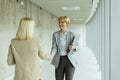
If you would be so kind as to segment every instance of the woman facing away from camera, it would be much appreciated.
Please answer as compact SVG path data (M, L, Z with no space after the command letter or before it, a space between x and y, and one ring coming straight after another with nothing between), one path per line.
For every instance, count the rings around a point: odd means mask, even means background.
M38 59L38 57L39 57L46 60L51 60L52 58L51 54L45 55L41 49L40 45L40 41L39 38L33 36L35 22L31 19L33 18L29 18L25 17L27 18L22 18L20 21L18 30L16 34L16 38L12 39L9 47L8 57L7 59L8 65L15 65L15 75L14 80L41 80L41 70L40 63Z

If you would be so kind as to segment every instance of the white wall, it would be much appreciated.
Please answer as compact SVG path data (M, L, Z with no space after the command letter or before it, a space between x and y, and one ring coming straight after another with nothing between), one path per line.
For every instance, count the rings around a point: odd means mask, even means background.
M119 63L120 59L120 35L119 37L120 31L120 8L119 10L120 4L119 6L120 0L111 0L111 80L120 80L120 61Z
M98 61L100 65L101 71L101 79L104 80L110 80L110 56L109 58L110 52L110 46L109 41L110 43L109 26L109 15L110 15L109 11L109 7L107 3L109 3L109 0L100 0L100 2L97 9L95 14L91 20L91 22L90 20L87 24L86 31L87 36L86 38L88 47L91 49L96 56Z
M89 21L86 25L86 43L88 47L92 50L97 59L101 69L101 56L102 42L102 35L101 37L102 33L101 18L101 8L99 4L99 7L98 7L96 12L94 16L92 17L91 21Z
M120 21L119 23L120 19L120 9L119 11L120 4L119 6L120 1L118 0L101 0L101 3L99 9L98 8L97 13L93 19L87 24L87 28L86 32L87 36L89 36L92 38L86 37L89 38L87 42L87 45L90 46L90 47L93 51L98 53L102 52L103 55L101 56L103 60L101 65L102 65L102 76L103 74L102 79L105 80L120 80L120 62L119 64L120 58L120 47L119 49L120 41L119 43L120 39L119 35L120 33ZM99 52L95 51L100 47L96 47L96 49L94 44L98 44L100 45L99 46L103 47L101 51ZM90 36L91 34L92 36L94 32L95 34L94 36L98 38L96 42L94 39L94 37ZM95 43L91 41L94 40L95 42ZM100 43L101 41L102 45L99 44ZM96 29L96 25L97 23L97 27ZM94 31L97 30L97 32ZM100 36L101 34L101 38ZM100 30L102 31L99 31Z
M70 24L69 29L71 31L75 33L76 34L80 34L80 38L79 43L80 41L80 46L86 46L86 25L84 24Z

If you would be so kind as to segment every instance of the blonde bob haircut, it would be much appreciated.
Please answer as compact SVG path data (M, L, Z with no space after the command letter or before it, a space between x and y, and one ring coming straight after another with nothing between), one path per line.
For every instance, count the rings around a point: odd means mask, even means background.
M34 28L35 22L31 19L33 18L29 18L25 17L26 18L22 18L20 21L17 33L16 34L16 38L20 40L27 40L32 38L33 36Z
M62 19L63 20L68 24L70 24L70 18L66 16L60 16L58 19L59 23Z

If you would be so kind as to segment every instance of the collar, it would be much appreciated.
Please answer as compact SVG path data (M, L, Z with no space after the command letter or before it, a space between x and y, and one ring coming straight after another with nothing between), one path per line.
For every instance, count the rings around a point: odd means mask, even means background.
M68 30L64 33L64 35L68 35L66 34L70 31ZM62 33L60 29L59 31L60 35Z

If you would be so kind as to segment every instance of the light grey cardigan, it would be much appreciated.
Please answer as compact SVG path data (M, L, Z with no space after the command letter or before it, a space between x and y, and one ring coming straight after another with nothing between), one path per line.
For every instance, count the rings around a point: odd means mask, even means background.
M15 75L14 80L40 80L41 78L41 71L40 62L38 61L38 57L42 58L43 59L49 59L49 56L47 56L44 54L43 53L41 49L40 44L39 38L33 38L29 40L22 40L12 39L11 42L9 49L7 61L8 63L8 65L14 65L15 63Z

